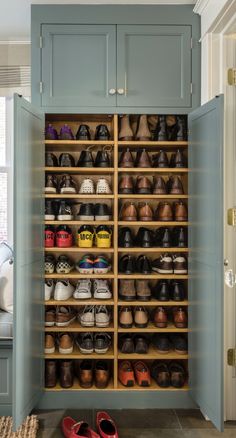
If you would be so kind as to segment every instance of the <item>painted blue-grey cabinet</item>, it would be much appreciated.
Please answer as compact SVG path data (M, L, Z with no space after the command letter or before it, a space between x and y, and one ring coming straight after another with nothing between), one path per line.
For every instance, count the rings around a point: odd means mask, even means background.
M1 413L2 415L6 414L2 410L4 405L4 411L8 408L7 407L11 405L12 401L12 348L8 345L9 346L0 345L0 407Z

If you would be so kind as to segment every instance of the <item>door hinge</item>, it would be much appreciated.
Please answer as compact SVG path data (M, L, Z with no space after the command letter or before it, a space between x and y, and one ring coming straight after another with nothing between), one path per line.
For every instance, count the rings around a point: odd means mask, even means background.
M41 35L39 38L39 46L41 50L43 47L43 39Z
M39 89L41 95L43 92L43 83L41 80L39 84Z
M192 96L193 92L193 84L191 81L190 86L190 93Z
M193 38L191 38L190 42L190 46L192 50L193 48Z
M236 367L236 348L232 349L228 349L227 354L227 362L229 366L231 366Z
M227 211L227 221L228 225L232 226L236 226L236 209L234 206L233 208L229 208Z
M229 69L228 70L228 84L231 85L235 86L236 84L236 68L231 68Z

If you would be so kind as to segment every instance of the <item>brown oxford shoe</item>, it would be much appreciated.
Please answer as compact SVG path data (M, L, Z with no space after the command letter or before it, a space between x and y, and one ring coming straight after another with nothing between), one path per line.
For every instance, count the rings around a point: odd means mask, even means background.
M162 307L158 307L155 309L154 318L154 325L157 327L162 328L166 328L168 324L168 319L166 310Z
M178 201L180 202L175 203L174 210L175 221L187 221L188 217L188 215L187 206L182 201Z
M147 310L142 306L136 306L134 310L134 319L135 327L140 328L145 328L147 327L149 318Z
M128 147L126 150L121 153L119 163L119 167L124 168L130 168L134 167L134 161L133 156Z
M137 221L137 215L138 217L136 206L131 202L126 202L122 207L120 215L122 221Z
M134 192L134 182L132 176L127 175L123 175L125 176L122 176L119 182L119 193L122 194L133 194Z
M119 314L119 324L121 328L131 328L133 324L133 315L131 307L122 306L120 309Z
M173 213L171 204L168 202L160 202L158 205L156 212L156 216L157 220L162 221L172 221L173 219Z
M152 221L154 215L152 207L147 203L140 203L138 206L138 216L140 221Z
M153 179L153 193L156 194L167 194L167 189L166 184L163 178L159 176L154 176Z
M150 141L151 139L151 133L149 129L147 118L147 115L141 115L139 119L138 129L136 134L135 137L137 140L142 141Z
M175 194L179 195L180 194L184 194L183 186L181 180L178 176L171 176L168 181L167 184L169 194Z
M135 167L145 168L149 168L152 167L151 161L148 152L144 149L140 150L138 150L137 153L135 163Z
M79 363L79 361L75 361L75 371L80 383L81 387L86 388L90 388L93 384L93 370L92 361L90 360L81 360L83 361Z
M135 193L140 194L151 194L152 192L152 185L149 179L145 176L138 176L136 181L135 192Z
M108 362L103 360L100 360L96 362L95 369L95 384L97 388L102 389L106 388L108 386L110 374L109 369Z
M125 116L121 117L120 127L119 136L119 140L128 141L129 141L133 140L134 136L133 137L133 132L130 125L130 120L129 115L123 115Z
M174 324L176 327L177 328L186 328L188 324L187 323L187 314L185 310L180 307L173 310L173 316Z

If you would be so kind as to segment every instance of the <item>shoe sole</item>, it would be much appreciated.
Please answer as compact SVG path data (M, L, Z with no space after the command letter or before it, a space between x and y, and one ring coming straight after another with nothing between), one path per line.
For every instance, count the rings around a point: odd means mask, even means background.
M93 349L87 350L89 349L85 349L79 346L79 349L82 354L92 354L94 350Z
M57 193L57 192L56 188L49 187L45 187L44 191L46 192L44 193L50 193L48 194L53 193L51 194Z
M95 216L95 221L109 221L110 217L109 215L103 215L105 216L100 215L102 216Z
M61 190L60 188L60 193L63 194L68 194L73 193L73 194L75 193L76 195L76 190L73 188L62 188Z
M185 355L189 352L186 350L181 350L175 349L175 352L178 354L183 355Z
M159 328L165 328L169 325L166 323L154 323L155 326Z
M59 353L62 354L71 354L73 351L73 345L72 347L66 349L64 348L60 348L59 346Z
M186 270L174 270L174 274L187 274L188 271Z
M49 270L45 271L45 274L53 274L54 273L54 269Z
M55 324L55 322L45 322L45 326L48 327L53 327Z
M174 323L175 327L178 328L187 328L187 325L182 323Z
M150 194L153 192L151 190L145 189L139 189L135 192L138 194Z
M90 215L92 216L78 215L78 220L81 221L92 221L94 220L94 216Z
M69 269L67 270L56 270L56 273L59 274L66 274L66 275L70 273L72 270L73 269Z
M51 347L53 348L45 348L44 351L45 354L53 354L55 351L55 347Z
M72 220L73 220L73 216L71 215L58 215L57 218L57 220L61 221Z
M106 299L110 299L112 298L112 294L110 292L108 293L102 293L96 292L98 293L94 293L94 298L96 299L100 299L104 300Z
M148 324L149 323L142 324L138 324L136 323L134 324L136 328L147 328Z
M79 268L77 269L79 273L84 274L91 274L95 271L94 270L93 268L87 269L83 268Z
M109 348L100 349L96 349L95 347L95 353L100 354L106 354Z
M77 292L75 291L73 295L74 298L79 300L82 299L80 300L88 299L92 298L92 294L90 293L83 293Z
M153 268L153 271L161 274L173 274L174 271L172 270L168 270L156 268Z
M136 296L132 297L134 296L126 296L120 295L120 299L124 301L131 301L129 302L134 301L136 300Z
M134 193L132 189L119 189L119 194L133 194Z
M175 220L176 222L187 221L187 218L185 217L177 217L179 218L175 218Z
M45 294L45 301L49 301L51 298L51 293L49 294Z
M142 383L139 384L139 386L144 387L149 387L150 385L151 384L147 381L144 380L140 382Z
M85 322L79 321L82 327L94 327L95 326L95 322L94 321L92 322Z
M105 274L109 272L109 268L94 268L94 273L97 274Z
M60 291L55 293L54 291L54 300L59 301L63 301L67 300L71 298L73 294L73 292L72 292L69 294L64 293Z
M55 220L55 215L46 215L44 216L45 220Z
M110 321L109 321L105 323L100 323L96 322L96 327L101 328L109 327Z
M60 322L58 323L57 321L55 325L58 327L65 327L70 325L76 318L77 317L73 317L72 319L66 322Z

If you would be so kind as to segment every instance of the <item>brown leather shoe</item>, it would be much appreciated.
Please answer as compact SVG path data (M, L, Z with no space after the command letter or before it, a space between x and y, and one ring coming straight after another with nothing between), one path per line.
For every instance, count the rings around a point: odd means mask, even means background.
M145 307L141 306L137 306L139 307L135 307L134 312L134 321L135 327L140 328L145 328L147 327L149 318L148 313Z
M121 209L120 217L122 221L137 221L137 215L138 217L136 206L132 202L128 202L124 204Z
M156 215L157 220L162 221L172 221L173 219L173 213L171 204L168 202L160 202L158 205L155 215Z
M171 176L168 181L167 184L169 194L184 194L183 186L181 181L179 177L177 176Z
M132 301L136 299L135 280L129 279L124 279L119 281L119 296L121 300L128 301Z
M152 192L152 185L149 179L145 176L138 176L136 180L135 191L135 193L140 194L151 194Z
M188 219L188 215L187 208L186 203L185 205L182 201L178 201L180 202L175 203L174 207L174 211L175 221L187 221Z
M147 118L147 115L141 115L139 119L138 129L136 134L135 136L136 140L143 141L150 141L151 137L151 133L149 129Z
M55 352L55 339L54 334L46 333L45 336L45 345L44 350L45 354L51 354Z
M71 335L66 333L61 333L59 339L59 353L62 354L69 354L73 352L73 339Z
M120 327L125 328L131 328L133 324L133 316L131 307L122 306L119 311L119 323Z
M73 367L72 360L62 360L60 364L60 375L59 380L60 378L60 384L62 388L69 388L74 385L73 384L74 377L73 374Z
M170 167L175 168L183 168L187 167L187 161L185 156L183 152L183 151L178 149L177 152L173 153L171 156L170 163Z
M46 360L45 363L45 387L48 388L52 388L56 386L57 380L56 363L57 363L56 360Z
M127 175L123 175L125 176L122 176L119 182L119 193L122 194L133 194L134 192L134 182L132 176Z
M137 300L142 301L149 301L151 298L151 290L149 285L148 280L136 280L136 288Z
M109 382L110 375L108 363L107 361L99 360L101 361L97 361L95 367L95 384L97 388L103 389L107 387Z
M129 149L128 147L127 149L121 152L119 163L119 167L124 168L133 168L134 166L134 161L132 153Z
M137 151L135 163L135 167L142 168L148 168L152 167L151 161L148 152L144 149L142 149Z
M167 189L166 184L163 178L159 176L154 176L153 179L153 194L167 194Z
M162 307L158 307L155 309L154 318L154 325L157 327L162 328L166 328L168 324L168 319L166 310Z
M177 328L186 328L188 324L187 321L187 314L185 310L180 307L173 310L173 316L174 324L176 327Z
M147 203L140 203L138 206L138 216L140 221L152 221L154 215L152 207Z
M169 166L169 162L168 157L166 152L162 150L161 150L156 154L152 155L152 159L153 167L162 168L168 168Z
M123 115L125 116L121 117L120 126L119 136L119 140L128 141L129 141L133 140L134 136L133 137L133 132L130 125L129 115Z
M92 361L90 360L82 360L82 362L76 361L75 362L75 372L79 380L80 386L84 388L90 388L93 384L93 368Z

